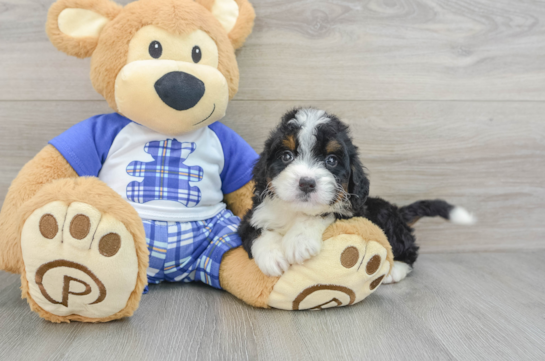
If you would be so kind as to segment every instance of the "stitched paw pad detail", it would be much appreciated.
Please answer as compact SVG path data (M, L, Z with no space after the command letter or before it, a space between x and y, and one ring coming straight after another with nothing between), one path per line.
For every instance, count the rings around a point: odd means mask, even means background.
M138 262L133 238L123 224L110 215L104 214L88 204L75 202L68 205L62 202L52 202L34 212L26 221L23 228L21 242L30 297L44 310L58 316L77 315L93 318L100 318L110 316L123 309L136 285L138 270Z

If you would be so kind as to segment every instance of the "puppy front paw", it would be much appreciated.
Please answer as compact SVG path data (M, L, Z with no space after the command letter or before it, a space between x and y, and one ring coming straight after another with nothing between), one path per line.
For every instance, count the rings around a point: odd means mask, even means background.
M275 277L280 276L289 268L290 264L283 255L281 246L282 238L278 233L270 231L264 231L262 235L257 239L254 242L252 246L252 255L257 265L264 274L268 276L273 276Z
M284 236L282 242L283 250L287 260L291 264L295 263L300 264L319 253L322 247L323 242L321 236L315 236L311 234L307 234L303 232L293 233L289 233Z
M412 271L412 267L405 263L400 261L394 261L394 262L393 266L389 275L384 279L383 284L388 284L397 283L401 281L406 278L407 275Z
M270 251L268 254L262 254L258 256L254 257L256 263L260 269L265 275L275 277L281 276L285 271L289 268L290 264L279 249Z

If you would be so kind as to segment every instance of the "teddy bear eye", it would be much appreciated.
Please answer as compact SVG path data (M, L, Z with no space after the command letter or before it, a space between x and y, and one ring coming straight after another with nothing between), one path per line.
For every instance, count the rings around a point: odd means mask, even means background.
M157 41L154 41L150 43L149 48L149 52L150 56L156 59L161 57L163 49L161 43Z
M202 54L201 50L199 46L194 46L192 50L192 58L194 62L194 63L198 63L201 59L202 58Z

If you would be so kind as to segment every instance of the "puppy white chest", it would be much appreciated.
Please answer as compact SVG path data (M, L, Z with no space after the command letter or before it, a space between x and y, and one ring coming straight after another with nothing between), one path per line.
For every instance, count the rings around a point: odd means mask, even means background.
M315 215L309 215L303 212L294 210L281 201L268 198L256 208L252 216L251 223L254 227L262 229L262 233L252 246L252 252L257 264L264 273L271 276L279 276L287 269L288 264L301 263L319 253L322 247L322 235L326 228L335 221L333 214L325 216Z

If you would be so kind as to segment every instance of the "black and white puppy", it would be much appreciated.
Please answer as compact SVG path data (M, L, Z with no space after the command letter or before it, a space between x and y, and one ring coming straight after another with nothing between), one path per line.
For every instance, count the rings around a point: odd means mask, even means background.
M244 247L265 275L279 276L289 268L290 264L301 263L320 252L322 245L322 235L326 228L337 219L356 217L365 217L383 229L392 247L395 262L391 273L383 283L397 282L406 277L417 257L418 248L411 227L420 217L440 216L456 223L469 224L474 222L473 217L461 207L455 207L442 200L421 201L400 208L381 199L369 197L369 182L358 156L357 147L353 145L347 126L335 116L313 108L293 109L284 116L280 124L271 134L253 171L255 186L252 209L245 216L238 230Z

